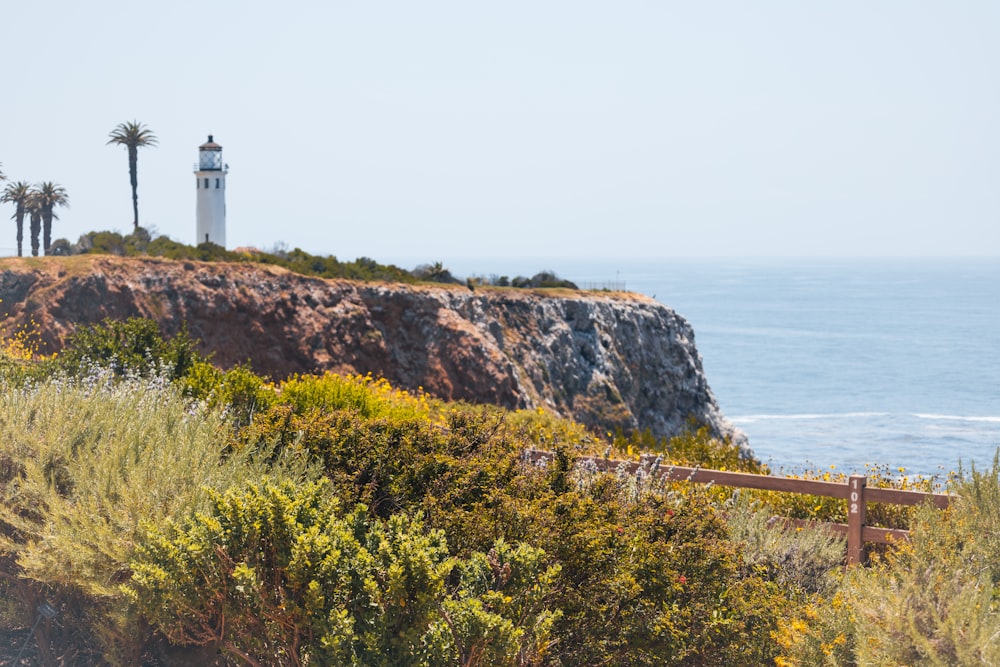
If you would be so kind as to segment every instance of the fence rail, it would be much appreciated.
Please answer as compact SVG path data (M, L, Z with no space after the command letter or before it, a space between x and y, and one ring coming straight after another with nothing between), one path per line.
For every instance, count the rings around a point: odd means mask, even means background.
M905 530L880 528L865 525L866 503L879 503L905 505L919 505L929 500L940 509L947 508L950 501L949 495L895 489L867 488L865 475L850 475L845 483L829 482L678 466L663 466L655 471L654 477L666 481L683 481L724 486L830 497L848 501L848 524L843 524L774 518L796 526L819 526L847 536L847 564L863 563L865 559L865 543L884 543L908 539L910 533ZM594 457L579 457L577 461L589 461L600 471L612 472L621 470L633 475L643 469L651 473L656 455L643 455L638 462ZM528 450L524 457L535 464L555 459L555 453L539 450Z

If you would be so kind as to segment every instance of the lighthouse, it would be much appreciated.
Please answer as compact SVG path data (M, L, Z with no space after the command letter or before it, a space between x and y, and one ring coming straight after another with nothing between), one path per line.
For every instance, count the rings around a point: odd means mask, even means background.
M199 146L199 160L195 169L197 197L196 220L196 244L208 242L224 247L226 246L226 227L225 184L228 167L222 160L222 147L214 141L213 136L209 134L207 142Z

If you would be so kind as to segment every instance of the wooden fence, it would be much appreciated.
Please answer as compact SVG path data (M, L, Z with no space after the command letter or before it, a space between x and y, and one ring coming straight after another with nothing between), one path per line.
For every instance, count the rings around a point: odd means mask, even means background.
M850 475L846 483L799 479L676 466L662 466L655 471L654 478L666 481L685 481L739 488L747 488L836 498L848 501L848 524L843 524L794 520L786 520L796 525L817 525L847 536L847 564L857 564L865 561L865 543L888 543L892 540L908 540L909 532L905 530L880 528L865 525L867 503L884 503L902 505L920 505L930 499L937 508L944 509L949 505L949 495L902 490L867 487L865 475ZM612 472L621 470L633 476L642 469L652 472L655 455L643 455L638 462L592 457L578 457L576 461L590 461L600 471ZM525 453L525 458L535 464L553 460L555 455L551 452L530 450Z

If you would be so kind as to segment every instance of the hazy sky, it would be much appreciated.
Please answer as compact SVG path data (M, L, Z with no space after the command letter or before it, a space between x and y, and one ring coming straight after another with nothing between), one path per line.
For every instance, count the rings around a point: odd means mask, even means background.
M5 73L0 106L0 163L10 179L57 181L73 200L53 234L72 240L93 229L130 230L132 217L125 149L104 144L116 123L137 119L156 131L161 145L139 152L140 222L180 241L195 242L195 185L192 170L199 144L212 132L229 162L227 235L230 246L284 243L347 260L362 256L432 261L449 257L1000 255L1000 4L994 0L776 1L687 1L325 2L59 0L4 3L0 48ZM0 254L13 253L14 226L0 238Z

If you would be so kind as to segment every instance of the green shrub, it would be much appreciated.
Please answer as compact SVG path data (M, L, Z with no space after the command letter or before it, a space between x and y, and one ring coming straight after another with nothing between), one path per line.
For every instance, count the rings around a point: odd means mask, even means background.
M190 338L185 328L168 340L164 340L157 323L149 319L133 317L123 321L107 319L101 323L83 327L70 336L65 350L56 360L56 366L73 375L87 374L90 366L95 365L110 368L117 376L134 375L148 377L165 373L172 379L182 378L201 357L196 350L196 341Z
M545 552L524 543L511 545L500 539L488 553L474 552L467 560L455 559L457 576L457 591L442 602L440 618L429 627L427 647L438 647L427 652L426 664L491 665L536 665L551 652L555 640L552 635L553 625L561 616L561 612L547 608L560 569L558 565L546 565Z
M146 247L146 251L149 255L178 260L192 260L199 259L197 252L195 248L170 239L169 237L161 235L151 241Z
M322 376L304 376L296 375L281 384L281 402L292 406L296 413L300 414L313 410L327 413L339 410L349 410L358 412L362 417L375 417L387 411L391 404L386 396L379 393L376 381L369 376L344 376L333 374L326 374ZM387 384L381 381L384 387L388 388Z
M499 538L509 543L532 542L560 566L553 603L563 616L553 620L552 635L556 642L551 659L569 664L754 664L772 657L777 649L769 635L788 606L788 595L773 575L745 567L738 552L704 494L686 495L636 487L633 478L596 473L585 484L573 471L571 456L562 457L563 465L541 468L522 465L523 429L509 428L495 412L455 409L444 422L388 417L365 419L356 412L292 414L276 419L272 433L282 433L281 441L304 448L323 465L337 495L349 503L364 501L378 517L421 510L431 526L445 531L454 556L487 552Z
M577 285L568 280L560 278L553 271L543 271L534 275L529 282L529 286L537 288L562 288L577 289Z
M507 413L505 418L510 427L516 430L518 439L528 448L551 450L557 447L571 449L581 455L598 454L608 447L594 434L581 424L555 415L540 408L532 410L519 410Z
M632 458L638 454L651 453L662 455L664 465L697 466L708 468L735 471L766 474L768 469L755 459L743 456L739 448L726 439L721 439L712 435L707 427L691 422L685 432L672 438L656 437L648 429L626 433L619 429L614 434L608 433L613 445L612 452L619 453L626 458Z
M477 554L465 561L450 558L442 531L425 531L422 522L397 513L387 522L371 521L363 505L344 516L323 483L299 484L264 482L214 494L212 511L166 527L150 525L146 543L138 553L128 591L137 606L172 641L179 644L214 644L252 664L453 665L513 664L517 653L536 655L554 615L543 607L556 570L543 567L544 554L525 545L510 547L501 542L487 555Z
M84 252L98 254L108 254L120 256L126 255L126 245L123 237L119 232L103 231L95 231L82 236L77 244Z
M278 398L273 385L253 372L248 366L240 365L227 371L223 371L206 362L199 361L191 365L181 383L185 393L193 398L204 401L209 407L223 409L234 429L244 428L252 423L255 416L268 410L277 402Z
M970 540L969 547L975 549L989 569L991 585L995 588L1000 588L1000 451L994 457L991 467L980 471L973 465L970 471L966 473L960 469L953 483L951 490L955 496L953 506L960 522L964 522L974 539Z
M448 284L460 284L460 282L440 261L433 264L422 264L415 267L411 273L418 280L429 282Z

